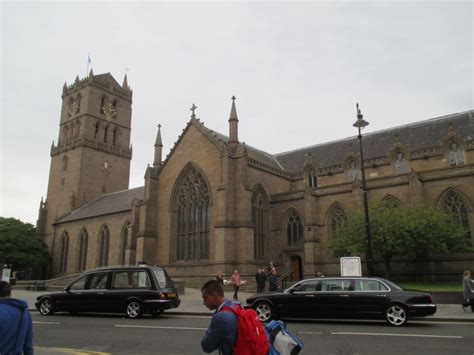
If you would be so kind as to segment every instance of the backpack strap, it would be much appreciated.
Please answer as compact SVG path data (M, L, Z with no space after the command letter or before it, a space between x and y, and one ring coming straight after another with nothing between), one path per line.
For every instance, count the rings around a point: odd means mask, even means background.
M16 352L16 349L18 341L20 331L24 313L24 308L21 308L21 313L16 333L14 346L13 349L13 354L17 353Z

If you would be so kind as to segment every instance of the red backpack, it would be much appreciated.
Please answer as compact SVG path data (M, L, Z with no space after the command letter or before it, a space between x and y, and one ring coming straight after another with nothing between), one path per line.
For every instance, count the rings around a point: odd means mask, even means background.
M232 311L237 317L237 338L233 350L235 355L267 355L269 350L269 341L266 332L255 311L251 308L245 309L238 304L234 304L234 307L224 306L220 311Z

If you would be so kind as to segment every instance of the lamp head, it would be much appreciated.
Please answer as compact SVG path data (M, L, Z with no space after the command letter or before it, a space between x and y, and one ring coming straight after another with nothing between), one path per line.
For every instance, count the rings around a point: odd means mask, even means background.
M353 125L354 127L362 129L363 128L369 125L369 122L365 121L363 118L363 114L362 114L358 103L356 103L357 116L357 120Z

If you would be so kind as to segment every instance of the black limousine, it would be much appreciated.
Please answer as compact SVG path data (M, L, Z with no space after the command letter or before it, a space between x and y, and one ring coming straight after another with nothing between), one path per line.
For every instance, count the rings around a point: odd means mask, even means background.
M131 318L138 318L145 313L149 313L153 315L158 315L167 309L179 307L180 302L179 295L171 279L163 268L152 266L116 266L114 267L104 267L85 272L67 286L63 291L41 295L37 298L36 307L42 315L50 315L56 312L69 312L73 313L86 312L113 313L124 313Z
M437 309L430 294L425 292L406 290L392 282L381 278L355 277L327 277L302 280L281 292L263 293L252 296L246 300L247 306L255 309L261 321L265 322L275 318L304 318L309 319L332 318L350 318L385 319L390 325L399 326L406 324L409 318L433 315Z

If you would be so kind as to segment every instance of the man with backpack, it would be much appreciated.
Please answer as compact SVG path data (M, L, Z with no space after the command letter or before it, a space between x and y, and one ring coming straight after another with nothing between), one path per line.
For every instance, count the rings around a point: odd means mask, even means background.
M265 330L259 320L257 315L253 309L243 309L240 304L225 299L223 290L220 284L214 280L209 280L201 288L202 296L204 305L211 310L216 310L212 318L211 323L201 341L201 346L204 352L209 353L219 348L219 353L223 355L268 355L269 343Z

